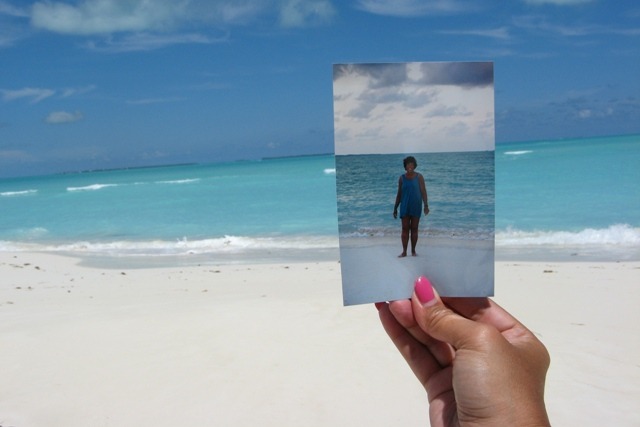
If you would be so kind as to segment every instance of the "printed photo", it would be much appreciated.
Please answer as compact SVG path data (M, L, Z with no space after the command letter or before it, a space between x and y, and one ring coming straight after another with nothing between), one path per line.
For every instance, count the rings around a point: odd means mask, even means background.
M410 298L415 279L421 275L427 276L442 296L492 296L494 288L495 176L494 171L495 134L494 129L494 78L492 62L412 62L404 63L335 64L333 69L334 122L339 240L344 305L351 305Z

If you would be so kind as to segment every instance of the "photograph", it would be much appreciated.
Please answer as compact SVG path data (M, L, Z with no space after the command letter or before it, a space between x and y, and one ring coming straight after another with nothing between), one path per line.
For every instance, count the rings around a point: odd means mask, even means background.
M445 421L517 426L639 427L640 368L640 314L640 2L636 0L436 0L0 0L0 427L441 426ZM456 323L438 322L447 312Z
M421 275L428 276L442 296L491 296L494 288L495 182L494 91L493 62L409 62L403 63L334 64L334 112L337 198L340 254L344 306L401 299L411 296L411 280Z

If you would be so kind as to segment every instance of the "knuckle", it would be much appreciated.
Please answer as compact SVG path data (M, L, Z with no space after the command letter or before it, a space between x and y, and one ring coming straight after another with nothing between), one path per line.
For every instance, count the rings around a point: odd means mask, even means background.
M437 304L431 308L428 314L424 320L424 326L426 331L430 331L437 330L444 328L446 323L450 317L454 314L450 309L440 304Z

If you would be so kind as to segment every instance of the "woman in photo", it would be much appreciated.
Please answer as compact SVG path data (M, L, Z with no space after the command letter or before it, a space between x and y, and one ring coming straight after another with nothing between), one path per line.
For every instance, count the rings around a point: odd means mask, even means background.
M402 223L402 229L401 238L403 250L399 257L406 257L409 240L411 240L411 250L412 256L416 256L416 246L418 239L418 229L421 215L424 210L425 217L429 213L428 200L426 185L422 175L414 170L417 168L417 160L412 156L408 156L403 161L405 174L401 175L398 181L398 189L393 214L394 218L398 218L398 207L400 207L400 216Z

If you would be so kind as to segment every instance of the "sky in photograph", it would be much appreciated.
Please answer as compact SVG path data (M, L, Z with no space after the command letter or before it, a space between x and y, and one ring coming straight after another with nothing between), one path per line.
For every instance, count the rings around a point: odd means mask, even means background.
M335 151L336 155L476 151L494 150L494 107L493 62L412 62L407 63L349 64L334 64L334 129Z
M640 3L635 0L484 0L397 0L120 0L36 1L0 0L0 178L81 170L195 162L214 162L334 152L332 64L441 61L489 61L494 63L496 142L519 141L640 133Z

